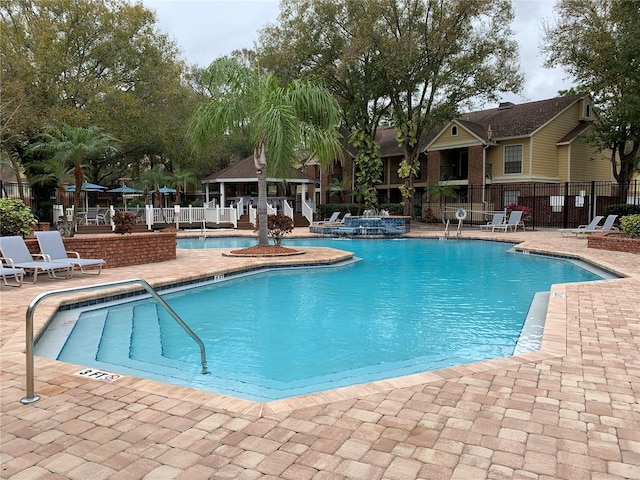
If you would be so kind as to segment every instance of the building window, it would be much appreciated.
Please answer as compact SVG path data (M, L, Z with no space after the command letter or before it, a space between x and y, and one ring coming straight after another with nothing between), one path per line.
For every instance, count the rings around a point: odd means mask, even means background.
M504 196L504 205L505 209L509 204L513 204L518 205L518 200L520 195L520 191L518 190L505 190L503 194Z
M458 127L455 125L451 127L451 136L457 136L458 134Z
M587 103L585 106L585 118L590 118L591 116L591 105Z
M522 174L523 149L522 145L509 145L505 146L504 155L504 174Z

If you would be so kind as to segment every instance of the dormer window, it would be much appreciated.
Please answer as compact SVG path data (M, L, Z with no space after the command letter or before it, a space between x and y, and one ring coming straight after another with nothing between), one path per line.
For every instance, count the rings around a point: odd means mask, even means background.
M585 106L585 113L584 111L585 118L590 118L591 116L591 105L588 103L586 103Z
M454 124L451 128L451 136L457 136L458 134L458 127L455 125Z

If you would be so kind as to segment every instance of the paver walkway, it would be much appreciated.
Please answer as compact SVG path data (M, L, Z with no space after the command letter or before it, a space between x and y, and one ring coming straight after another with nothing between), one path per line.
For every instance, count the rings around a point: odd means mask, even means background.
M78 366L36 358L36 392L43 398L29 406L19 403L24 393L24 313L30 300L42 291L97 281L79 276L68 282L44 281L17 289L2 288L0 309L1 413L0 461L2 479L216 479L220 478L365 479L640 479L640 256L587 249L585 240L563 239L555 231L496 234L464 231L463 236L522 240L521 248L582 257L629 277L617 280L553 286L542 352L455 368L268 404L258 404L129 377L111 384L75 376ZM172 276L193 276L221 268L221 258L210 251L179 251L177 262L104 270L99 282L142 276L153 284L167 283ZM435 232L417 230L413 235L430 236Z

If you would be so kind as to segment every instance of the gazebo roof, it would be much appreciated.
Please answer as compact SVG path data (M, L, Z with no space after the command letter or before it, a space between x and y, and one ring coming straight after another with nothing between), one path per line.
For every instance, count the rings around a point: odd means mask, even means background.
M250 182L258 182L253 155L252 155L210 175L201 181L202 184L213 183ZM268 178L268 181L280 181L284 180L290 183L313 183L317 180L298 170L293 170L292 173L295 173L295 177L286 179Z

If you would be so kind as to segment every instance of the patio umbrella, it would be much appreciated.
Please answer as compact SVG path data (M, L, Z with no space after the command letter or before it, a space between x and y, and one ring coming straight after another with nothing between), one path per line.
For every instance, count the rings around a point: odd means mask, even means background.
M163 196L169 193L176 193L176 190L172 188L164 186L164 187L158 189L158 193L159 191ZM153 194L157 191L155 190L151 190L147 193ZM167 208L166 201L166 196L165 199L165 208Z
M127 210L127 196L125 195L136 194L140 194L144 193L143 191L130 187L129 187L125 185L125 186L120 187L109 190L107 190L107 193L122 193L123 195L124 209Z
M81 188L81 191L85 192L85 211L89 210L88 209L88 197L87 192L100 192L105 191L107 187L87 182L84 182ZM65 186L65 192L72 193L76 191L76 185Z

